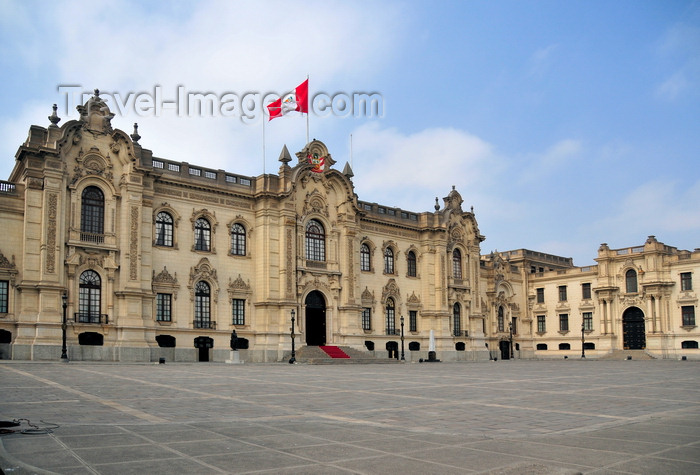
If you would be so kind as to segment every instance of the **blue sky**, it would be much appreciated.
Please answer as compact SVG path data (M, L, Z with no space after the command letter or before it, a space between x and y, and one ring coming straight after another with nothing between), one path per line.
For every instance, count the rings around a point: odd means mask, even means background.
M693 250L700 242L700 1L457 1L347 2L325 1L215 2L49 2L0 0L0 176L6 180L14 164L14 155L32 123L47 126L52 103L58 103L62 123L78 117L74 108L67 113L59 84L126 94L162 89L166 98L174 98L177 85L189 91L239 94L289 91L310 75L310 94L376 92L383 97L383 117L310 117L310 135L325 142L340 170L350 158L350 134L355 188L360 199L420 212L433 210L435 197L444 198L454 185L474 211L483 235L482 252L527 248L574 258L576 265L592 265L600 242L615 248L640 245L652 234L665 244ZM279 151L285 143L293 154L305 144L306 121L297 114L274 120L265 125L265 162L263 166L262 118L246 123L235 117L179 117L171 111L141 116L128 108L111 123L131 134L133 122L139 122L140 144L161 157L249 175L277 172Z

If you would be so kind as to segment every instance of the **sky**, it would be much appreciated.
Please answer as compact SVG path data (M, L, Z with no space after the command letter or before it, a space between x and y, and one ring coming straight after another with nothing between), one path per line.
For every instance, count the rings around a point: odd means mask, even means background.
M663 0L477 1L171 1L54 2L0 0L0 180L10 177L16 152L33 123L46 127L55 102L62 123L77 118L78 91L102 90L114 114L112 125L131 134L137 121L141 145L160 157L251 176L278 172L280 151L285 143L293 155L306 144L307 119L297 111L271 121L262 115L264 98L289 93L308 77L312 109L308 117L310 138L324 141L339 170L351 162L358 199L417 212L431 211L455 187L463 198L465 211L473 207L484 240L481 253L525 248L572 258L577 266L592 265L602 242L614 249L642 245L650 234L670 246L691 250L700 244L700 1ZM179 98L179 94L211 93L221 103L205 111L167 104ZM381 107L374 114L353 106L343 110L343 99L372 93ZM335 100L324 110L325 98Z

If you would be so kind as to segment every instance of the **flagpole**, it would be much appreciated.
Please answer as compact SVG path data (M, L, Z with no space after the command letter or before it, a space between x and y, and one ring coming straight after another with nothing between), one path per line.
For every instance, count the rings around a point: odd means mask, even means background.
M263 176L266 172L265 167L265 161L266 163L265 156L265 115L264 108L263 106L262 117L262 148L263 170Z
M308 93L308 86L309 74L307 74L307 103L306 122L306 140L307 146L309 143L309 120Z
M352 169L353 167L353 147L352 138L352 134L350 134L350 165Z

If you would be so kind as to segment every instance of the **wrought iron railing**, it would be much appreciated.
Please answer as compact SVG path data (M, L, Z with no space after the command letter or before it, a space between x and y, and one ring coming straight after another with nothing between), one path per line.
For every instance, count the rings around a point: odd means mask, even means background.
M99 324L103 323L105 324L109 324L109 318L107 314L102 314L80 313L74 313L74 320L76 323L80 323Z
M216 329L216 322L211 321L207 320L194 320L193 323L193 328L198 329Z
M84 232L80 232L80 240L83 242L89 242L95 244L103 244L104 242L104 234L100 234Z

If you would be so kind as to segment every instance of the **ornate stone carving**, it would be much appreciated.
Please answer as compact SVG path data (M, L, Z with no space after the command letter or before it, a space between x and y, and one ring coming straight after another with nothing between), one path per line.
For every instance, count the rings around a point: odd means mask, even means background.
M46 268L46 273L55 273L56 249L56 245L57 221L56 223L57 212L58 194L54 193L50 193L48 197L48 210L47 243Z
M237 278L233 281L229 277L229 282L228 289L234 291L240 291L247 292L251 291L250 285L243 280L240 273Z
M139 206L131 206L130 227L130 240L129 251L130 273L130 280L136 280L138 276L138 245L139 223Z
M415 291L408 297L407 302L410 304L420 304L421 302L420 298L417 295L416 297Z
M400 295L400 291L395 279L391 278L388 282L384 287L382 291L382 302L385 302L388 297L392 297L398 302Z
M155 270L153 270L153 274L152 281L153 283L164 284L178 284L177 277L177 273L173 276L167 271L167 267L164 266L162 271L156 275Z
M16 269L15 260L15 258L13 254L11 263L0 251L0 268L7 269Z

